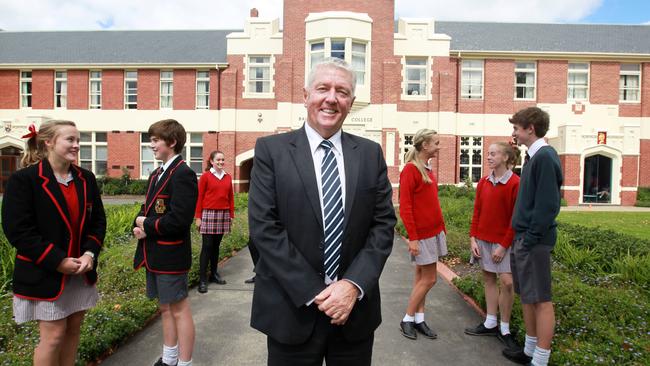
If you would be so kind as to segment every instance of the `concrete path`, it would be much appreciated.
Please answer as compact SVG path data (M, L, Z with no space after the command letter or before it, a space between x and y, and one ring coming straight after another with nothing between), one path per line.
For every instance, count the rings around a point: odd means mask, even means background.
M481 318L442 278L428 295L426 321L437 331L439 338L431 341L420 336L416 341L406 339L399 333L399 323L404 314L412 280L412 267L409 263L405 243L396 236L394 249L381 278L383 324L376 332L372 365L482 365L512 365L501 356L502 345L495 337L472 337L464 334L463 330L466 326L479 324ZM190 296L196 328L196 339L194 357L194 364L198 366L209 365L266 365L266 337L249 326L252 285L247 285L242 282L252 275L251 269L252 265L248 250L244 249L236 256L227 261L220 270L220 274L229 282L223 286L210 284L208 294L199 294L194 287ZM152 365L160 356L162 345L161 323L159 319L131 339L114 354L102 362L102 366L133 365Z

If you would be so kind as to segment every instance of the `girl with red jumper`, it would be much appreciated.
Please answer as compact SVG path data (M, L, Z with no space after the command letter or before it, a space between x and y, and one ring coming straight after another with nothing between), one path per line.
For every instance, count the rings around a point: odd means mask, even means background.
M15 321L19 324L36 319L39 330L39 342L34 351L34 365L74 365L78 348L81 325L86 311L97 303L98 295L95 285L97 278L97 259L105 236L106 218L94 174L74 164L78 156L80 134L73 122L52 120L42 124L38 133L34 125L30 126L26 148L21 162L23 167L10 177L6 187L2 207L2 225L7 239L16 249L16 258L13 277L13 312Z
M415 134L413 141L414 145L405 157L406 164L400 175L400 215L408 234L408 248L412 260L415 264L415 273L414 286L408 302L406 313L400 325L401 333L409 339L416 339L418 332L428 338L433 339L437 337L436 333L428 327L424 320L425 297L436 282L437 264L438 258L447 254L445 226L438 198L438 188L436 179L428 162L432 158L436 156L439 150L439 139L435 130L423 129Z
M510 267L510 249L514 236L511 221L519 186L519 177L512 172L511 168L515 166L519 154L516 148L505 142L499 142L489 146L487 161L492 172L480 180L477 186L473 216L470 231L470 243L473 257L478 259L483 270L484 285L487 308L487 315L485 321L474 327L464 329L466 334L496 336L509 348L517 346L509 330L509 323L514 299L512 274ZM497 327L497 309L501 315L500 327ZM497 283L497 274L499 275L500 289Z
M199 181L199 191L195 214L195 220L202 236L202 245L199 272L200 279L198 291L202 293L207 292L207 269L209 261L211 269L210 281L219 284L227 284L220 276L217 271L220 243L224 234L229 233L231 229L231 223L234 216L234 195L231 175L224 171L225 155L219 151L212 151L207 162L207 166Z

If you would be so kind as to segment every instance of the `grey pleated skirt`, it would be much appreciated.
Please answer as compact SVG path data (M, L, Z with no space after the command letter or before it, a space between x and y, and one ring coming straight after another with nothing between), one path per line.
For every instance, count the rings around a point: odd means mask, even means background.
M481 266L481 268L487 272L496 273L511 273L510 258L511 246L507 249L503 258L500 263L495 263L492 258L492 254L499 244L497 243L492 243L478 239L476 239L480 252L481 256L478 260Z
M446 236L444 231L442 231L434 237L419 240L419 255L415 256L411 255L411 262L417 265L426 265L434 263L438 261L440 257L447 255L447 251Z
M73 276L66 276L64 291L58 299L54 301L31 300L20 298L16 296L13 297L13 312L15 322L19 324L33 320L40 320L51 321L63 319L76 312L87 310L95 306L99 298L97 290L94 285L88 285L85 281L82 274Z

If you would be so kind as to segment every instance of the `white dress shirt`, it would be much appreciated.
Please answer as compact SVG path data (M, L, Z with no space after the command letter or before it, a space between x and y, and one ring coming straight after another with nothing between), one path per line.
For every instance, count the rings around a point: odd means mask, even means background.
M534 142L528 149L527 152L530 158L531 159L540 148L548 145L545 140L544 138L540 138Z
M161 174L159 174L157 180L159 181L164 173L169 168L171 164L179 155L180 154L176 154L169 159L161 166L162 170Z
M226 173L225 170L222 169L220 172L218 172L212 167L211 166L210 171L214 176L220 180L224 177Z

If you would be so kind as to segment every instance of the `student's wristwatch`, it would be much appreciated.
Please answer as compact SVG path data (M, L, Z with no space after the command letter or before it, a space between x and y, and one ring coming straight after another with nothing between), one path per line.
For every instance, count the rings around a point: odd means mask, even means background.
M95 256L93 252L91 251L87 251L83 254L86 255L87 255L91 257L93 261L95 260Z

